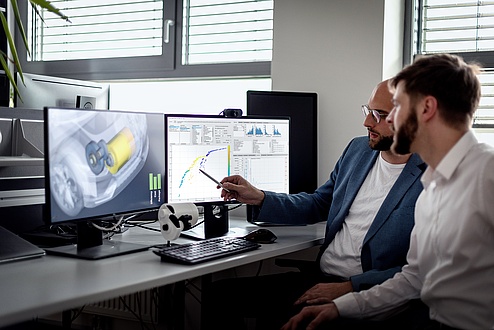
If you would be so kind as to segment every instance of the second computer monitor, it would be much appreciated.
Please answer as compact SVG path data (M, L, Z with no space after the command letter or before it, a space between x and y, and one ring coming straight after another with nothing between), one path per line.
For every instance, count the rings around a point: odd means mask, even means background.
M166 115L167 193L168 203L181 202L192 202L198 204L221 203L220 193L215 182L199 170L201 170L218 181L229 175L239 174L249 181L255 186L261 189L279 192L289 192L289 127L290 121L288 117L242 117L236 118L215 116L193 115L171 115Z
M42 109L46 107L97 109L104 110L109 109L109 84L105 83L98 83L90 81L77 80L45 75L23 73L23 82L18 72L16 78L20 94L16 96L16 107L20 107L36 109Z
M291 118L290 135L290 154L291 158L290 165L290 186L289 193L296 193L303 192L312 193L318 186L318 181L317 174L318 170L317 143L317 110L318 102L317 93L311 92L265 91L247 91L247 115L262 116L287 116Z

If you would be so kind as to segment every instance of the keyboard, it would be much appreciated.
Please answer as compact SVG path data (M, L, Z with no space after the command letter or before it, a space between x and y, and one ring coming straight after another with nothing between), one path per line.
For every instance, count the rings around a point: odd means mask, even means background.
M222 237L211 238L195 242L168 246L153 250L155 254L161 257L162 261L165 261L184 264L195 264L233 255L254 250L260 247L259 243L248 241L242 238L236 237L220 236Z

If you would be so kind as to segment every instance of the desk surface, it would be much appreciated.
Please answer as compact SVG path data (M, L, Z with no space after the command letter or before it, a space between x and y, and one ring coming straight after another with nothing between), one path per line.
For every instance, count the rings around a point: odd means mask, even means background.
M147 251L99 260L85 260L53 256L46 256L39 258L0 265L0 327L29 320L36 317L79 307L85 304L92 303L196 277L309 248L322 243L325 226L323 222L318 224L299 227L269 227L279 237L275 243L263 245L257 250L192 266L163 262L152 251ZM115 239L149 245L165 243L160 233L133 227ZM230 219L230 226L234 232L250 231L259 228L242 220ZM189 241L179 237L177 243Z

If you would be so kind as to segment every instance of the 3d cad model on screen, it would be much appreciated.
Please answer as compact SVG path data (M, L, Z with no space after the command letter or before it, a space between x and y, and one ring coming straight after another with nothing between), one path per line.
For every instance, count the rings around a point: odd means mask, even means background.
M122 191L142 168L148 155L149 147L146 117L141 115L120 113L111 115L107 112L92 111L75 117L71 111L60 111L55 114L58 118L50 118L57 121L59 128L50 130L50 148L54 156L50 164L50 180L52 196L62 211L70 216L76 216L82 209L96 207L112 199Z

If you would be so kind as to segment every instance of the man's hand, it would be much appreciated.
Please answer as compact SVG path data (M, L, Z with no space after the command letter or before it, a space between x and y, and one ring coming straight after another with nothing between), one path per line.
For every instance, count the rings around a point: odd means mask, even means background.
M226 177L221 180L222 186L230 191L230 193L224 189L221 192L221 197L226 201L233 199L247 204L261 206L264 199L264 192L251 185L250 183L241 176L236 175Z
M327 323L332 320L336 319L339 315L338 311L334 303L329 303L329 304L310 306L305 307L297 314L290 319L280 330L294 330L299 329L314 330L322 325Z
M319 283L314 286L305 292L294 304L297 305L317 305L324 304L328 303L337 298L349 292L353 292L352 286L350 281L339 283Z

